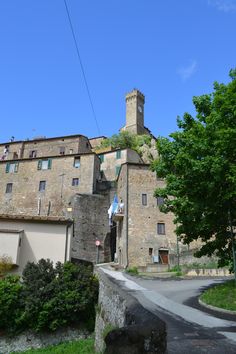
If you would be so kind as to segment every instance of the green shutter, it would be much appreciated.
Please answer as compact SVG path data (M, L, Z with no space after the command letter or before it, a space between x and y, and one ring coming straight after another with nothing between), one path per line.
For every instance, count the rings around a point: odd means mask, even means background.
M39 160L38 163L37 169L40 170L42 169L42 160Z
M52 163L52 159L48 159L48 169L51 169Z
M16 162L14 167L14 171L15 173L18 172L19 164L20 163Z
M118 176L120 171L121 166L116 166L115 171L116 176Z
M120 151L116 151L116 159L120 159L121 157L121 151L119 150Z
M11 163L7 162L5 172L8 173L9 173L10 168L10 164Z
M102 154L100 155L99 156L101 164L102 163L104 162L104 155Z

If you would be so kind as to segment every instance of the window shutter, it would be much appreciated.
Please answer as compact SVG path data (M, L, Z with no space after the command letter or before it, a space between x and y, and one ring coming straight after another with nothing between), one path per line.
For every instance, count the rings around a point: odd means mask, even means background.
M9 161L6 165L6 167L5 172L8 173L9 173L10 168L10 164Z
M40 170L42 169L42 160L39 160L38 163L37 169Z
M19 164L20 163L16 162L14 167L14 171L15 173L18 172Z
M48 169L51 169L52 163L52 159L48 159Z

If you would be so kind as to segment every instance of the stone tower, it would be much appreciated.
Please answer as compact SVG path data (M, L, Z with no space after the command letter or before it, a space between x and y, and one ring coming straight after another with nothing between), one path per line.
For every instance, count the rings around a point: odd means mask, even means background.
M146 133L146 129L144 127L144 109L145 97L139 90L135 89L134 90L126 95L126 124L123 130L126 130L136 134L144 134Z

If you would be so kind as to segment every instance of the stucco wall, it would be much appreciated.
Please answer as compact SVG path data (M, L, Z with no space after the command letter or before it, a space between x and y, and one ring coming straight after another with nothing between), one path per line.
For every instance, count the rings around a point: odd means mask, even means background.
M70 259L70 251L71 235L72 231L71 226L67 235L67 225L63 224L55 224L30 222L18 221L8 221L0 220L0 229L15 230L23 230L21 238L21 244L19 248L19 261L18 259L19 266L17 270L19 272L21 272L28 261L32 262L36 262L42 258L46 259L48 258L55 263L58 261L63 262Z

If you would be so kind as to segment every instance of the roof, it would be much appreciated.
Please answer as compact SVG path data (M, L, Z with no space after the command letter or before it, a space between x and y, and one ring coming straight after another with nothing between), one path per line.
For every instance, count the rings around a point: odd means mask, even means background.
M38 138L26 140L12 141L11 141L0 143L0 145L6 145L20 143L28 143L41 141L50 140L64 139L71 138L76 138L83 137L89 140L86 136L80 134L77 134L73 135L69 135L56 137L42 138Z
M52 223L69 224L73 223L73 220L69 218L66 218L62 216L49 216L33 215L13 214L12 215L8 214L0 214L0 220L22 221L33 222L39 222Z
M0 233L17 233L18 234L23 232L25 230L21 230L7 229L0 229Z
M97 136L99 137L95 137L89 138L89 140L102 139L102 138L105 139L108 137L104 136Z

